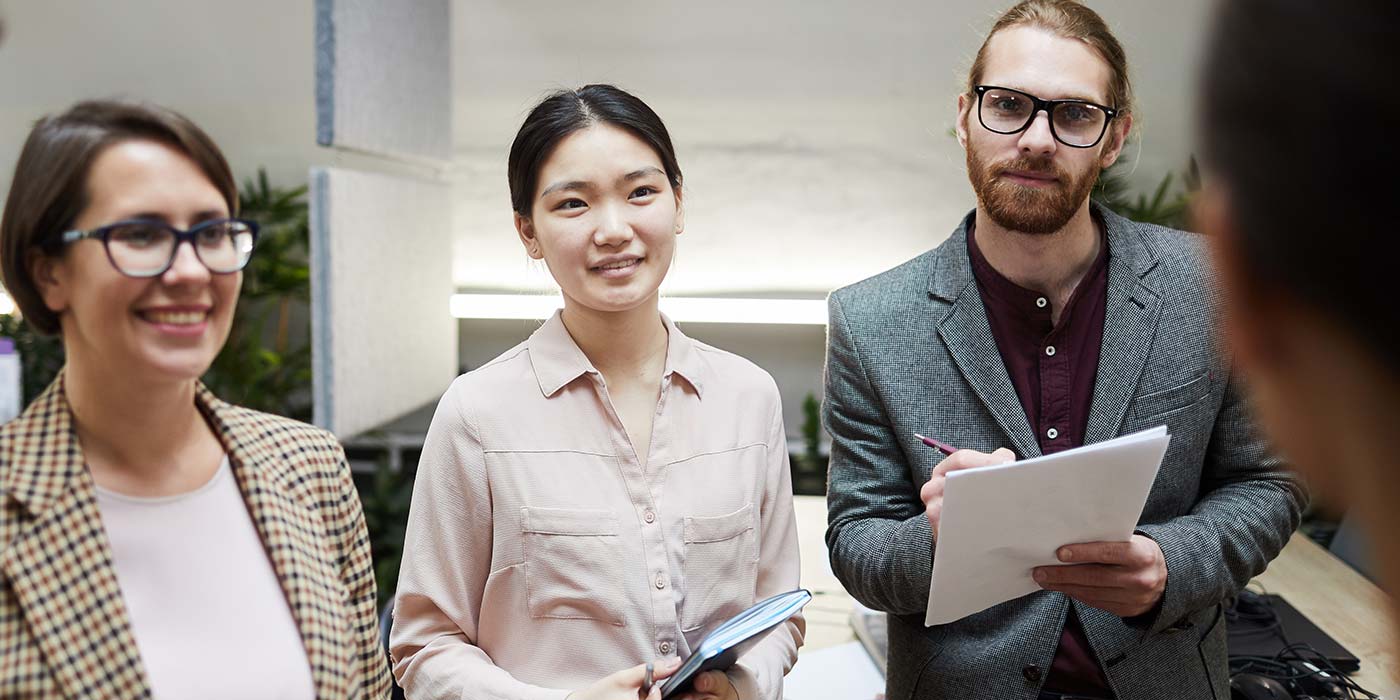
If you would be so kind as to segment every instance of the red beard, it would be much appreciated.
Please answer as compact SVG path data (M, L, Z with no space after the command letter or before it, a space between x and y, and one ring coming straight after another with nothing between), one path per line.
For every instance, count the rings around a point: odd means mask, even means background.
M1080 178L1075 178L1048 159L1035 159L1022 156L1013 160L996 164L988 164L979 157L970 145L966 150L967 165L970 179L982 210L998 225L1009 230L1031 234L1051 234L1063 228L1085 202L1101 170L1097 160ZM1043 173L1052 175L1058 179L1052 186L1041 188L1027 187L1000 177L1008 171Z

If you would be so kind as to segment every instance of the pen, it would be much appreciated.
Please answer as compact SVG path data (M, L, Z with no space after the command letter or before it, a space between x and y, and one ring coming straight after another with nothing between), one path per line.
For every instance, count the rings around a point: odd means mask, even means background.
M922 441L927 446L937 449L946 455L952 455L957 449L957 448L932 438L915 433L914 436Z
M645 670L642 684L639 689L639 696L640 700L645 700L649 695L654 682L653 678L654 668L654 663L649 661L645 665Z

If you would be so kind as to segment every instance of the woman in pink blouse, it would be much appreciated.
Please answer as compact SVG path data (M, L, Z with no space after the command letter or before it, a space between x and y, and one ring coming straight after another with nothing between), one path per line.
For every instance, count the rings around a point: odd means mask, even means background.
M564 307L521 344L455 381L439 403L422 454L408 526L391 640L395 674L410 698L637 699L645 661L655 661L657 679L670 675L710 629L762 598L798 587L798 550L779 392L769 374L741 358L688 338L658 310L658 292L684 227L682 178L668 133L657 115L639 99L610 85L592 85L551 95L530 112L512 145L508 170L516 227L528 256L544 261L563 292ZM727 672L711 671L698 679L691 697L708 700L781 700L783 676L795 661L806 625L799 615L781 626Z

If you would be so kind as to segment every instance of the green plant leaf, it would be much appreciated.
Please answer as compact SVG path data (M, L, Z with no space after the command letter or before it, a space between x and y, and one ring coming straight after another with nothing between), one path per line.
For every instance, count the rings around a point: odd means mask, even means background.
M1189 227L1190 202L1199 185L1199 179L1189 171L1184 179L1186 186L1173 195L1174 173L1167 173L1150 194L1138 193L1134 197L1123 173L1123 160L1102 171L1091 192L1091 197L1109 209L1131 220L1182 229Z
M259 223L261 232L252 260L245 270L238 311L228 342L203 379L221 397L247 407L304 420L310 418L311 406L306 386L310 379L309 314L306 308L309 297L309 210L305 197L309 189L304 183L288 188L274 186L262 167L253 178L245 179L240 195L240 214ZM290 321L302 318L294 327Z

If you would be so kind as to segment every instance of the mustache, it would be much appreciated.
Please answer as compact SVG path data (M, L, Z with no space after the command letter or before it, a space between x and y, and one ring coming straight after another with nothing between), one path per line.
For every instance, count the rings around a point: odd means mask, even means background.
M992 167L992 176L999 176L1009 171L1026 172L1051 175L1063 181L1068 179L1065 173L1048 158L1032 158L1023 156L1012 160L1003 162Z

